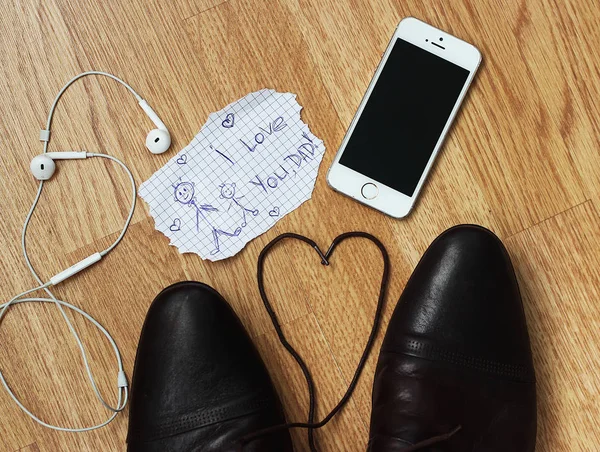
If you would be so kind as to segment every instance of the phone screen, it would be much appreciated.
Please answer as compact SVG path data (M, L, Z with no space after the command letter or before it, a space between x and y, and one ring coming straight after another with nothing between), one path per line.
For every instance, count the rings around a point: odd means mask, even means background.
M339 163L388 186L408 196L412 196L470 73L469 71L399 38L394 45L340 159Z

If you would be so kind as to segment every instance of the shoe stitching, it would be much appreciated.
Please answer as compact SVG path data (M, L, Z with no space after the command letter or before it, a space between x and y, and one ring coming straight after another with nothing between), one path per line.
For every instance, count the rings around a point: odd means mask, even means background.
M187 429L195 427L196 425L201 426L213 424L217 422L231 419L233 417L238 417L240 411L250 410L261 407L260 401L254 401L256 402L243 403L234 407L217 408L206 412L185 416L177 420L165 423L156 428L158 434L165 433L171 430Z
M404 344L408 352L416 353L420 357L427 359L444 361L454 365L467 367L473 369L505 377L527 381L532 381L530 370L523 366L512 364L498 362L468 355L458 351L453 351L428 343L411 339L405 339ZM392 350L384 350L388 352Z
M150 425L131 432L131 437L145 441L151 441L211 425L220 422L231 420L238 417L251 414L268 405L272 401L268 399L241 402L231 406L215 408L210 410L204 410L199 413L184 415L174 420L164 422L158 425Z

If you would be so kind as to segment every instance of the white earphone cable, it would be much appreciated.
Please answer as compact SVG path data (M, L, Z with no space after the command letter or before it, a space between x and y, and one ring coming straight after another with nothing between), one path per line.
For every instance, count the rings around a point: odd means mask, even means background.
M28 415L34 420L43 426L54 430L66 432L84 432L94 430L103 427L112 421L116 416L120 412L124 409L128 401L129 393L127 387L120 387L118 395L117 409L111 409L112 413L106 421L94 426L79 428L69 428L56 426L46 423L36 416L23 405L10 388L0 370L0 381L14 402ZM95 325L108 339L120 360L119 352L115 342L103 326L88 314L71 304L55 298L16 298L45 287L39 286L21 294L1 306L0 321L10 305L28 302L40 302L53 303L57 304L64 314L63 306L68 308L80 314ZM87 365L87 359L83 351L84 360ZM79 343L80 339L76 336Z
M77 75L67 82L59 92L55 98L50 109L46 125L46 130L51 130L52 119L57 105L64 92L76 81L84 77L92 75L98 75L107 77L119 83L129 90L135 97L138 102L144 101L143 99L131 86L121 79L109 73L100 71L87 71ZM44 148L42 152L47 153L48 141L44 141Z
M30 260L27 250L26 236L29 223L41 196L44 182L40 181L36 195L24 222L21 237L21 243L23 255L28 268L35 279L41 285L23 292L6 303L0 305L0 325L5 314L11 305L30 302L37 302L54 303L59 309L70 331L77 342L90 383L97 398L104 407L113 412L106 421L94 426L79 428L69 428L56 426L46 423L37 417L20 402L8 384L0 369L0 381L16 404L28 415L34 420L44 426L54 430L69 432L83 432L98 429L110 423L126 406L129 394L127 381L120 352L114 340L106 329L90 315L70 303L57 299L49 289L51 282L44 283L35 270ZM65 307L81 315L93 324L103 333L110 343L116 356L118 367L118 399L116 409L109 405L101 395L90 367L88 357L80 337L66 313ZM118 159L110 155L97 153L86 153L87 157L105 158L114 161L124 169L130 179L132 192L131 201L131 207L120 234L114 242L107 248L99 253L103 257L115 248L123 238L132 219L136 203L136 189L134 177L126 165ZM89 71L78 75L69 81L58 93L51 107L47 122L47 130L50 130L53 115L59 100L69 86L77 80L88 75L101 75L106 76L124 85L136 98L138 102L143 99L128 84L111 74L98 71ZM30 297L24 298L27 294L43 289L48 294L47 298ZM43 152L47 154L48 140L45 140Z

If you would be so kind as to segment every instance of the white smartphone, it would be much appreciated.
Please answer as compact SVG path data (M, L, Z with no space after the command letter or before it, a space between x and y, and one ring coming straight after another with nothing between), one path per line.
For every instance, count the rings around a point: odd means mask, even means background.
M406 18L400 22L337 153L327 175L328 184L334 189L395 218L402 218L410 212L480 63L481 55L476 47L414 18Z

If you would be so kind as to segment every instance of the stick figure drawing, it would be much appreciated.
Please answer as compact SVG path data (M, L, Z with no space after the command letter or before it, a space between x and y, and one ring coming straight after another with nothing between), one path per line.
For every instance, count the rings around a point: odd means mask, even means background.
M249 209L244 206L238 201L245 196L236 196L236 184L234 183L229 184L225 183L220 186L221 190L220 198L231 200L231 201L227 210L228 211L235 206L241 211L243 220L242 219L241 227L245 227L247 223L246 218L246 212L250 212L253 216L257 216L259 212L257 209Z
M174 197L175 201L183 205L189 206L195 209L196 217L196 231L199 232L200 218L210 227L213 238L214 248L210 254L215 256L220 250L220 236L232 237L236 237L240 235L242 228L246 226L246 221L245 212L251 212L255 217L258 213L258 210L245 209L237 200L241 197L234 198L235 194L235 184L225 184L221 186L221 198L233 200L228 209L228 211L233 203L243 210L243 218L241 225L237 226L233 232L228 231L219 226L216 226L209 216L210 212L217 212L220 210L209 204L198 204L195 195L195 184L192 182L180 182L172 186L174 190ZM229 187L225 191L223 195L225 186Z

